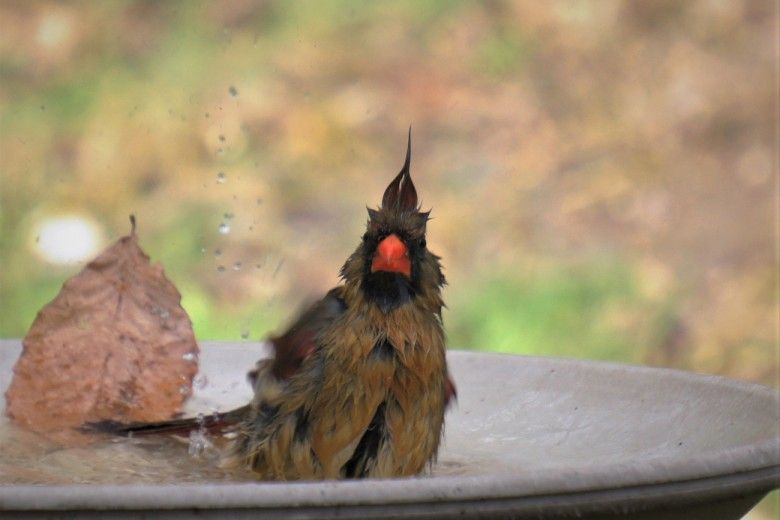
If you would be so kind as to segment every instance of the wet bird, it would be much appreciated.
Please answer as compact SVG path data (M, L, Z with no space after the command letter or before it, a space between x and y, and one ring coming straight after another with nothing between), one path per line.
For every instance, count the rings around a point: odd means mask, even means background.
M435 460L443 429L445 409L455 396L455 387L448 375L441 313L443 305L441 289L445 282L438 257L426 247L426 226L430 213L421 211L410 174L411 132L402 169L385 190L379 209L368 209L367 228L361 242L340 270L342 283L303 311L284 334L269 338L275 355L259 361L249 375L255 398L242 408L200 419L180 419L160 423L126 424L106 422L90 425L90 429L122 434L183 433L198 428L230 435L225 465L250 468L262 479L304 479L394 477L418 474Z

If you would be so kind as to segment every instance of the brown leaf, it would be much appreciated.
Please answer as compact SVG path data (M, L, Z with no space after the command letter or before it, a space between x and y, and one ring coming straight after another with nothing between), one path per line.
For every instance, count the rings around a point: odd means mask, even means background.
M21 425L42 432L77 426L85 422L109 419L121 421L151 421L167 419L179 412L185 399L191 394L191 382L197 370L198 348L189 318L180 304L181 295L165 276L161 265L150 265L149 258L138 245L133 217L131 234L120 239L91 262L77 275L66 281L57 297L39 312L23 342L23 352L14 369L14 378L6 394L8 415Z

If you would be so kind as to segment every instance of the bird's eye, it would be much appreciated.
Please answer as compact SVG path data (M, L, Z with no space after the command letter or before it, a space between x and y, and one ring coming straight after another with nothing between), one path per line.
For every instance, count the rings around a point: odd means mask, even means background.
M424 249L426 247L427 243L425 238L424 237L419 240L419 247Z

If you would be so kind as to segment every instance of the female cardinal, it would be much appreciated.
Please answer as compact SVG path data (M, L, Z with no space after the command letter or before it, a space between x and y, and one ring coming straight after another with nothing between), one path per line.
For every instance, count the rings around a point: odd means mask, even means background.
M446 406L456 393L447 372L440 289L445 282L438 257L427 249L425 235L429 212L421 212L410 174L411 134L403 167L384 192L380 209L368 209L367 229L360 244L341 269L342 284L330 290L325 297L307 308L284 334L270 338L275 357L259 361L249 376L255 396L249 405L196 422L193 418L148 424L98 423L97 429L123 434L180 432L198 428L232 433L227 463L251 468L262 479L299 479L393 477L417 474L435 459L439 445Z

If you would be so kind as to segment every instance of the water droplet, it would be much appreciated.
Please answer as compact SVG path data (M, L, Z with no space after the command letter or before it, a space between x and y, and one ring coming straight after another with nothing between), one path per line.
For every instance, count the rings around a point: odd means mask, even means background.
M226 180L226 174L223 172L219 172L216 177L218 185L219 184L224 184Z
M167 319L170 315L170 313L168 310L161 307L155 306L154 305L149 308L150 313L159 317L163 319Z
M243 329L240 334L241 338L245 340L249 338L250 332L248 329Z
M183 353L182 358L183 360L191 362L197 361L198 357L198 355L194 352L188 352L184 354Z
M217 272L221 273L225 271L225 266L223 265L219 265L217 268Z
M231 85L228 90L230 96L235 97L238 95L238 92L235 86Z
M239 261L238 261L233 264L233 270L237 271L241 269L242 265L243 264Z
M213 447L213 445L208 438L205 431L201 429L190 431L188 453L192 457L201 457L205 452Z
M217 248L214 252L214 256L217 257L221 256L222 252L221 249Z
M230 233L231 229L230 225L224 222L220 224L218 229L219 233L225 235Z
M201 390L205 388L208 384L208 379L205 374L199 373L193 380L193 387L196 389Z

